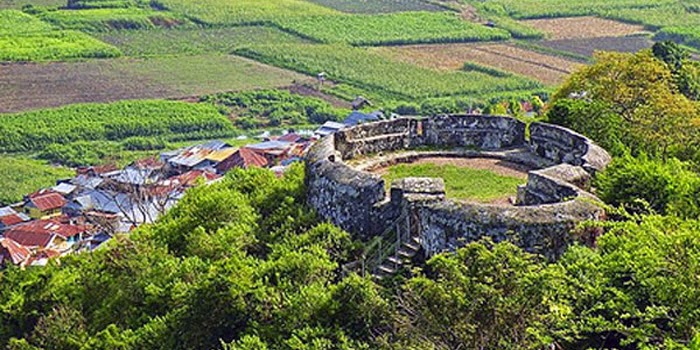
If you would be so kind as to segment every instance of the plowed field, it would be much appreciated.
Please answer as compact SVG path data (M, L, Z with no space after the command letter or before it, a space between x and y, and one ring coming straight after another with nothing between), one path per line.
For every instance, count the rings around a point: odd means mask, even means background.
M625 36L642 33L646 32L643 26L630 24L594 17L588 16L584 17L560 18L531 20L523 21L523 23L545 32L549 38L554 40L587 38L608 37Z
M572 61L531 51L506 44L475 45L471 44L448 44L446 45L421 45L378 48L374 50L396 59L426 67L441 70L457 70L462 68L465 62L472 62L529 77L550 85L555 85L561 83L567 75L579 68L582 64Z

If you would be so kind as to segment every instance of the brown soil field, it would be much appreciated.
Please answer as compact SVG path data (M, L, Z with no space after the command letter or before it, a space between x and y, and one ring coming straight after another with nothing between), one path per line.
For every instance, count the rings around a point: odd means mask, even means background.
M272 88L288 86L294 82L309 79L306 76L239 57L227 55L201 55L173 58L168 57L148 59L119 59L95 60L83 62L0 65L0 113L15 112L27 110L61 106L66 104L92 102L109 102L128 99L176 98L228 91L234 91L258 88Z
M535 79L549 85L556 85L561 83L567 75L579 68L581 64L577 62L524 49L507 44L447 44L443 45L416 45L378 48L372 49L396 59L434 69L443 70L457 70L462 68L465 62L471 62L496 68Z
M572 39L562 40L554 40L538 42L538 45L561 51L565 51L584 56L593 56L595 51L605 51L628 52L633 53L643 49L649 48L655 43L646 36L629 36L627 37L613 37L591 38Z
M647 32L643 26L624 23L616 21L588 16L586 17L578 17L530 20L522 21L525 24L540 30L547 34L548 38L553 40L607 37L625 36Z

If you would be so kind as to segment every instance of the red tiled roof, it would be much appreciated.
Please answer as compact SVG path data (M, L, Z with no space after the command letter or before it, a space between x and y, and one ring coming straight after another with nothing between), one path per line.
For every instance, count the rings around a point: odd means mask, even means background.
M249 168L250 167L266 167L269 163L267 159L256 151L245 147L240 149L236 152L230 157L223 161L217 166L217 170L221 172L225 172L235 167Z
M4 257L10 260L13 264L18 265L25 261L29 257L31 253L27 248L23 246L11 239L7 238L0 238L0 254L4 255Z
M45 211L57 209L62 208L66 203L65 198L61 195L55 192L50 193L30 198L30 202L35 206L41 211Z
M46 247L51 241L54 235L58 235L64 238L69 238L88 231L88 226L64 224L54 220L36 220L27 223L14 226L5 233L5 237L10 238L25 246L34 247Z
M10 226L18 224L24 222L23 218L17 214L13 214L11 215L5 216L0 218L0 223L2 223L5 227Z

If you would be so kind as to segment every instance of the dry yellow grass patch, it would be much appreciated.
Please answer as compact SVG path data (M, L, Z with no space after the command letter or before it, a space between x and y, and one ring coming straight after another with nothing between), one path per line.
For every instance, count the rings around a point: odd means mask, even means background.
M582 64L562 58L539 53L506 44L447 44L443 45L418 45L376 48L372 49L391 58L429 68L440 70L457 70L462 68L465 62L472 62L529 77L550 85L560 84L569 74L582 66Z
M594 17L588 16L582 17L559 18L530 20L522 21L525 24L545 32L549 38L554 40L603 37L624 36L646 32L643 26L624 23L616 21Z

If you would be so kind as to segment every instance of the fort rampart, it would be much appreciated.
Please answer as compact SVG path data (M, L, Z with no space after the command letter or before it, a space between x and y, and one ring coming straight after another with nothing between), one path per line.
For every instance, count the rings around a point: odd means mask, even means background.
M541 123L526 124L511 117L473 115L445 115L426 118L406 117L365 124L342 130L321 140L311 148L306 158L308 202L323 217L360 238L367 239L380 234L406 210L410 212L410 228L429 256L487 236L496 241L510 240L526 250L556 259L574 239L572 231L581 221L601 219L604 214L596 197L589 193L591 177L611 161L608 153L585 137L563 127ZM512 205L481 204L446 199L442 179L403 179L391 184L391 191L386 191L384 180L367 170L400 162L435 156L448 157L477 157L494 158L525 165L529 168L527 183L519 188L516 202Z

